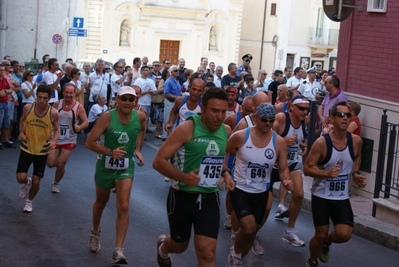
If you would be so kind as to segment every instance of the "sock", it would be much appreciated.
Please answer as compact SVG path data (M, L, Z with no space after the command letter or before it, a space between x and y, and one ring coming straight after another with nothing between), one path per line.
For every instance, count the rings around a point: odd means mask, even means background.
M226 219L230 219L231 217L231 215L227 214L226 215Z
M279 203L278 206L278 208L280 208L284 207L284 203Z
M285 234L289 234L294 232L296 230L293 228L286 228L285 232L287 233Z
M115 247L115 251L117 250L121 250L123 249L119 247Z
M235 251L235 249L233 249L232 252L232 256L237 257L240 259L241 259L241 253L238 253L238 255Z
M27 199L26 202L27 203L32 203L32 200Z
M237 233L238 232L234 232L232 229L231 231L231 238L235 238L235 237Z
M161 258L167 259L169 256L169 254L165 254L163 253L161 247L162 249L163 244L162 244L159 246L158 253L159 254Z

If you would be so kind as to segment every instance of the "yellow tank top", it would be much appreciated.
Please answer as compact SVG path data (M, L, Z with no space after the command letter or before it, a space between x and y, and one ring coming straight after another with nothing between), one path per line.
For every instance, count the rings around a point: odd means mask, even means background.
M25 120L25 129L26 141L21 141L20 149L28 153L35 155L45 155L49 153L47 143L52 135L53 126L51 120L51 107L47 107L49 108L43 117L38 117L35 112L35 104L33 104Z

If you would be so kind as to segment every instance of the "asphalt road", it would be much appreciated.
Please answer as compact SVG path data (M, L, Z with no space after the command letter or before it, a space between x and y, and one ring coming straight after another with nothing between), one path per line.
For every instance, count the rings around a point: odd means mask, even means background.
M78 147L73 152L67 166L64 178L60 184L61 193L55 194L50 192L55 170L47 168L38 194L33 202L33 213L29 214L23 213L24 200L19 199L17 194L19 186L15 178L15 171L20 149L8 149L0 151L0 177L2 184L0 192L0 267L16 266L21 267L38 266L42 267L87 266L110 266L111 258L114 247L116 210L115 205L115 198L113 194L104 212L102 220L101 250L96 254L89 253L87 248L91 226L91 208L95 198L93 175L96 158L95 154L84 147L85 135L80 135ZM164 182L163 177L151 167L153 158L162 142L147 133L147 140L142 148L146 163L145 167L137 167L131 195L130 209L131 219L125 243L125 255L129 261L129 266L156 266L156 240L159 234L168 233L168 226L166 212L166 199L168 191L168 183ZM243 266L304 266L309 255L308 244L314 230L310 212L302 210L297 222L298 236L306 241L306 247L297 248L282 242L281 238L287 221L276 221L273 216L277 206L274 200L271 216L261 231L261 240L265 248L266 254L260 257L255 256L250 252L243 262ZM330 261L326 264L319 263L319 266L377 266L394 267L399 266L399 253L354 235L349 243L331 246ZM221 228L226 211L222 200L220 228L217 251L217 266L226 266L227 258L227 244L230 232ZM192 241L187 251L179 255L172 255L174 267L181 266L196 266L197 263ZM221 199L224 200L225 193L221 191Z

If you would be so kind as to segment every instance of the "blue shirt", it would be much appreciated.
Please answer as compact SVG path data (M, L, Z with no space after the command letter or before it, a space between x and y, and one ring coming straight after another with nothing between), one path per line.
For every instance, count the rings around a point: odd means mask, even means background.
M165 95L170 94L176 96L180 96L181 94L180 88L181 88L180 84L178 80L173 78L174 77L169 77L166 81L164 85L164 93Z

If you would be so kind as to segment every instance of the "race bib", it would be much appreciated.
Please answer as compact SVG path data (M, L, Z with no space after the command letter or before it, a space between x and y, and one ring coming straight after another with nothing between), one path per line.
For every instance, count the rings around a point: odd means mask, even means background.
M265 178L269 177L267 172L268 168L268 164L261 165L261 164L249 162L248 164L246 178L247 176L246 181L248 185L251 184L255 184L253 183L260 184L266 183L270 182Z
M348 175L341 175L336 178L328 178L326 179L325 190L325 196L329 199L341 199L347 197L348 197L348 188L349 182Z
M115 170L126 170L129 166L129 160L128 158L124 158L120 159L119 160L109 156L106 156L105 161L105 167L106 169Z
M60 127L60 132L59 139L63 140L65 139L69 139L70 135L70 130L69 125L62 125L58 126Z
M219 156L204 156L201 161L199 174L200 178L200 181L198 185L202 187L216 187L218 184L221 172L223 162L224 158L223 156L217 157Z

